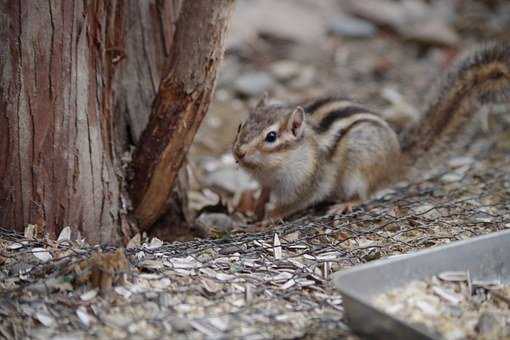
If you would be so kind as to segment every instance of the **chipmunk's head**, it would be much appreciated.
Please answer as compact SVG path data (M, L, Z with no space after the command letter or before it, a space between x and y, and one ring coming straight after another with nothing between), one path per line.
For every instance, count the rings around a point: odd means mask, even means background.
M302 143L305 133L306 117L303 108L299 107L291 107L279 105L267 105L267 96L264 96L250 113L248 119L239 126L233 147L233 153L236 160L241 166L256 176L264 175L264 172L271 171L281 167L288 161L291 151L297 149Z

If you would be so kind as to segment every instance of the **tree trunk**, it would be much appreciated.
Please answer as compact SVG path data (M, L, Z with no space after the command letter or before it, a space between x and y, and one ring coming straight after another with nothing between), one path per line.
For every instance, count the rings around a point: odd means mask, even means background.
M127 218L130 202L125 185L126 175L120 155L139 140L141 145L135 158L134 200L137 206L145 207L154 203L157 213L150 214L151 219L139 219L145 229L167 208L171 208L166 218L185 220L181 210L186 201L182 186L176 191L175 179L193 137L207 109L213 88L217 66L222 54L223 39L233 0L196 0L184 2L184 17L175 31L175 24L181 0L100 0L78 1L67 0L35 1L21 0L17 1L0 1L0 154L0 225L22 231L26 224L36 224L54 238L65 225L78 230L92 243L116 243L127 240L132 234ZM163 183L160 195L153 196L154 186ZM178 41L173 48L172 41L175 32ZM151 112L150 125L142 135Z
M168 202L176 178L198 128L207 111L213 91L217 70L223 54L223 46L229 19L234 6L234 0L195 0L183 2L169 59L169 68L161 82L157 96L153 104L148 126L142 134L133 161L135 175L130 187L135 208L135 216L141 229L147 229L168 209Z
M122 178L119 174L119 160L114 150L113 83L123 32L123 1L81 1L54 0L50 1L0 1L0 38L1 43L0 76L0 225L22 230L27 223L37 224L54 237L63 226L70 225L78 229L92 243L118 242L124 212L121 206L121 186Z
M160 81L168 62L181 0L169 0L165 1L155 0L127 0L124 15L126 37L123 50L126 57L122 61L116 84L118 94L116 108L127 129L120 131L128 133L128 139L135 146L148 121L153 101L156 96Z
M117 97L116 111L121 113L119 117L126 129L119 129L120 134L119 139L129 141L131 145L136 145L149 120L152 104L157 93L164 70L168 68L169 59L176 23L181 5L181 0L170 0L166 1L152 0L143 1L135 0L129 0L126 7L125 22L127 39L125 41L124 50L127 57L122 62L117 83L116 82L117 92L122 94ZM187 177L183 171L174 186L173 192L163 218L154 224L149 231L150 234L164 240L170 241L180 238L197 236L190 233L189 225L190 217L186 212L187 200ZM123 152L127 145L119 146L119 152Z

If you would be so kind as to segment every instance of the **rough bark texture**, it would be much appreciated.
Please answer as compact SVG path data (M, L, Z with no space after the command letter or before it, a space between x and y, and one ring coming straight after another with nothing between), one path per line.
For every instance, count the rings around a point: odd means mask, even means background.
M92 243L116 242L130 235L126 215L129 202L124 189L124 174L119 155L131 144L140 140L135 166L137 176L134 182L135 203L142 207L153 206L157 211L140 220L146 228L166 210L164 222L156 225L163 234L168 223L186 219L182 209L186 201L184 190L185 179L174 180L196 131L207 109L213 89L217 66L222 54L223 40L234 0L185 1L183 19L177 32L175 26L182 0L104 0L75 1L69 0L21 1L0 1L0 100L0 225L22 230L27 223L37 224L54 238L65 225L73 226ZM151 113L151 122L141 138ZM173 36L177 35L177 43L172 46Z
M181 0L169 0L165 1L157 0L128 0L124 9L125 31L126 38L123 48L125 57L120 68L116 85L117 91L122 94L117 99L116 112L120 113L119 118L125 121L131 142L136 144L147 124L152 104L157 93L160 81L168 62Z
M116 170L119 163L114 151L113 86L116 64L121 58L119 50L123 33L123 1L87 1L53 0L49 1L0 1L0 10L0 143L0 225L22 230L27 223L39 224L53 237L63 226L70 225L78 229L91 242L115 242L119 239L122 222L121 181Z
M118 139L128 141L136 145L142 132L147 125L151 111L152 104L157 93L164 70L168 68L169 59L177 20L180 10L182 0L169 0L165 1L155 0L140 1L136 0L128 0L125 10L125 38L124 50L126 57L122 62L116 87L121 95L117 97L116 111L119 115L119 119L126 128L117 130L121 134ZM185 171L181 171L181 175L175 182L172 195L165 210L164 216L151 227L148 233L163 240L172 241L179 238L196 236L191 234L189 229L190 215L186 214L188 185ZM118 145L119 152L125 151L126 146Z
M173 185L194 136L208 108L213 90L218 66L223 54L223 45L228 23L234 4L234 0L195 0L183 2L169 59L169 68L159 87L158 94L153 104L148 126L142 134L133 161L135 176L132 182L131 191L135 209L135 216L141 228L146 229L159 218L166 209Z

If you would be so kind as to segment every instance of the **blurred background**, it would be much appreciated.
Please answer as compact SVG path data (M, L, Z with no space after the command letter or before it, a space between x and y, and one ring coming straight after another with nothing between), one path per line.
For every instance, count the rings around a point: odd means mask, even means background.
M510 41L510 1L497 0L281 0L238 0L227 40L225 57L219 73L214 101L196 138L190 156L192 163L195 193L190 196L193 211L218 199L217 194L232 200L234 206L240 201L242 192L256 188L256 184L234 164L230 149L237 127L260 96L267 91L273 100L294 101L327 93L334 93L353 98L385 116L398 130L418 119L433 84L460 54L482 43L493 40ZM206 191L204 196L203 188L210 188L214 193Z

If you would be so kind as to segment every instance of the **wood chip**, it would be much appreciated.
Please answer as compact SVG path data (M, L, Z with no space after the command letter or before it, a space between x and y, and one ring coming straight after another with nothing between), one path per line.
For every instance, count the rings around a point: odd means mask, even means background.
M295 231L295 232L288 234L287 234L282 237L285 241L290 242L294 242L298 240L300 236L300 232L299 231Z
M252 285L248 284L246 284L245 287L245 298L246 302L249 302L253 300L253 290Z
M93 299L97 296L98 291L95 289L88 291L79 296L82 301L89 301Z
M322 266L322 274L324 279L328 279L330 270L331 270L331 263L329 262L324 262Z
M50 327L55 325L55 320L53 317L46 313L40 312L36 312L34 316L40 323L47 327Z
M31 240L35 239L37 230L36 231L36 226L32 224L29 224L25 227L24 232L24 237L30 240Z
M207 325L204 321L198 320L193 320L191 321L190 322L191 326L200 332L211 338L218 338L220 335L217 330L213 329L210 325Z
M19 242L14 242L10 243L7 247L7 249L12 250L14 250L19 249L23 247L23 243Z
M114 288L114 291L118 294L122 296L126 299L129 299L132 294L129 290L121 286L118 286Z
M202 264L189 255L188 257L182 258L171 258L164 262L165 265L171 268L178 269L185 269L198 268L202 266Z
M36 258L45 263L50 261L54 258L52 256L46 249L42 248L32 248L31 252Z
M140 233L136 233L129 241L127 245L126 244L126 249L131 249L140 247L141 243L141 237Z
M212 293L216 293L222 290L223 289L223 285L216 282L215 280L204 277L205 278L201 278L200 282L201 281L203 286L207 292Z
M290 288L296 284L295 280L293 279L291 279L289 280L282 285L279 286L279 289L284 290L286 290Z
M155 237L153 238L152 238L149 244L144 244L143 247L147 249L151 249L151 250L159 248L163 245L163 241Z
M87 313L85 308L83 307L79 307L76 311L76 313L79 319L83 326L85 326L87 329L90 325L92 320L92 317Z
M280 241L277 233L274 234L273 249L273 253L274 257L276 260L280 260L282 257L282 249Z
M71 228L68 226L67 226L63 228L59 235L57 239L58 242L63 242L70 241L71 239Z
M148 269L162 269L164 266L163 262L160 260L145 260L140 263L140 267L142 267Z

